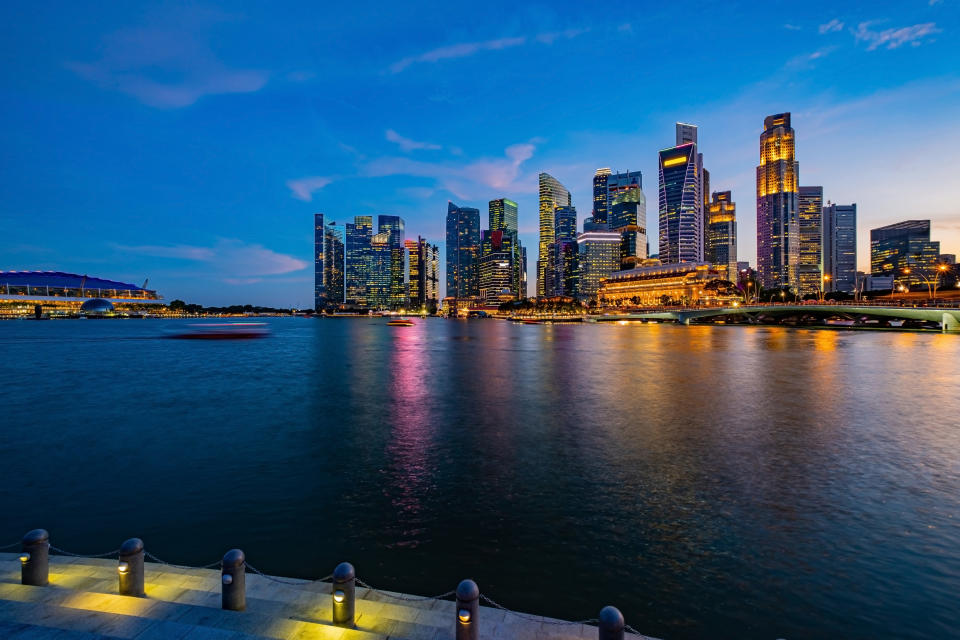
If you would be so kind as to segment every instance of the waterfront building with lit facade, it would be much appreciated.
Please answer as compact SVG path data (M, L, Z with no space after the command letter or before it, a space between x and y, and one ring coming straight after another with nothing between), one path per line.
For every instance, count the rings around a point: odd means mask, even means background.
M795 133L791 125L791 113L782 113L766 117L760 139L760 163L757 169L757 269L760 286L765 288L788 287L796 290L799 284L798 271L800 253L798 207L799 166L795 155Z
M547 283L547 295L573 297L577 296L578 262L577 233L577 213L574 206L562 206L555 209L554 232L554 240L549 246L551 262L545 276Z
M824 278L824 265L826 258L823 251L824 239L827 229L823 222L823 186L800 186L798 192L799 261L797 267L800 296L819 294L822 288L828 291L833 289L824 287L830 283L830 278Z
M505 198L501 198L489 201L489 230L506 230L518 232L518 207L516 202Z
M479 263L481 238L480 227L480 214L477 208L461 207L449 202L446 223L446 296L460 299L479 298Z
M408 257L405 244L405 222L401 217L393 215L378 215L378 234L387 234L387 240L389 255L389 285L387 302L384 308L397 309L405 307L408 302Z
M930 220L909 220L871 230L870 235L871 257L871 273L873 277L886 276L893 276L897 282L909 286L923 284L922 276L924 271L932 272L938 263L940 255L940 242L930 240Z
M553 294L548 288L547 279L553 280L550 274L554 258L551 251L551 246L555 241L555 210L559 207L570 207L572 203L571 194L557 179L546 173L540 173L538 177L539 187L539 232L538 255L536 266L537 272L536 296L540 297Z
M371 271L371 244L373 224L371 216L355 216L354 223L345 223L345 300L347 304L363 307L367 305L367 296Z
M607 224L608 220L609 205L608 192L608 180L612 172L609 168L600 168L595 171L593 182L593 207L591 224L601 226Z
M435 312L439 301L439 250L437 246L429 243L423 238L418 236L417 240L406 240L405 244L408 258L409 308L414 311L430 313Z
M618 199L625 201L628 193L638 190L642 195L642 173L639 171L627 171L623 172L611 173L608 177L606 182L607 196L606 200L608 215L607 222L614 223L609 218L612 214L612 208ZM645 196L642 199L645 204Z
M698 153L695 138L697 128L677 122L677 146L659 151L659 258L663 263L702 262L704 257L704 233L702 155Z
M725 265L714 265L704 262L689 262L665 264L649 259L645 264L632 269L615 272L602 282L598 294L601 306L651 306L681 304L728 304L739 297L734 293L724 293L710 283L720 280L729 280Z
M51 316L79 314L84 303L104 301L117 313L149 313L151 308L163 306L163 301L156 291L147 289L146 282L142 286L100 278L57 271L0 271L0 317L33 316L38 312Z
M612 201L609 226L611 231L621 234L620 269L627 269L632 268L648 257L648 245L646 225L646 198L641 188L637 187L622 191Z
M315 213L314 218L314 247L315 285L314 308L319 310L329 306L341 305L344 301L345 289L345 274L344 227L326 219L324 213Z
M707 252L706 261L715 266L725 266L729 275L735 280L737 272L737 243L736 206L732 199L730 191L713 192L707 215Z
M484 304L496 304L517 299L519 294L521 274L518 262L519 256L516 249L517 234L505 229L483 230L481 242L481 255L479 265L479 295Z
M579 277L578 282L578 294L581 299L588 300L595 298L599 291L601 281L607 278L613 273L621 269L621 247L623 239L621 233L610 231L585 231L577 236Z
M392 254L389 232L379 232L371 236L371 245L370 274L367 290L367 305L374 309L389 309L391 305L391 284L393 279L391 274L392 262Z
M824 291L854 292L857 288L857 204L841 205L829 202L822 210L822 223L823 229L822 244Z

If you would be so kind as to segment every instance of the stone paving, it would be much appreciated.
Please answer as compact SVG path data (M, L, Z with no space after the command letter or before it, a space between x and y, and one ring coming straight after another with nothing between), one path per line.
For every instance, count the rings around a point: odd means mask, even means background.
M249 572L246 576L247 609L243 612L221 610L219 569L183 569L156 563L146 562L146 598L118 596L117 560L50 557L50 587L21 586L18 554L0 553L0 637L19 640L76 640L98 638L197 640L252 640L257 639L332 640L454 640L455 604L450 600L401 601L393 597L401 594L356 588L356 629L348 629L331 625L330 583L299 581L294 584L281 584ZM597 639L598 633L596 626L566 623L559 620L481 607L478 616L481 640L560 640Z

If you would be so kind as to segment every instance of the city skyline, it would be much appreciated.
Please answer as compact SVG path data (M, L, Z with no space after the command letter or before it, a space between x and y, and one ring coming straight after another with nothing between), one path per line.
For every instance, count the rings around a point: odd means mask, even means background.
M467 21L451 7L416 28L417 8L363 25L368 35L384 41L377 51L336 50L361 26L345 14L310 7L296 16L272 17L253 7L233 14L210 5L161 11L133 5L101 14L64 6L41 15L7 15L10 55L4 87L4 200L0 220L13 231L0 240L3 269L42 269L109 274L117 279L150 283L165 294L210 304L243 302L308 307L311 299L310 244L303 221L319 211L343 225L358 216L396 215L405 219L409 232L442 245L445 201L483 210L490 199L507 198L518 203L520 241L528 250L529 294L534 294L537 252L537 173L548 172L571 191L580 229L591 212L594 172L600 167L646 174L647 236L657 237L656 152L673 144L675 121L699 126L698 149L710 171L712 191L730 191L737 204L738 259L756 262L754 197L759 122L771 114L791 112L803 185L822 185L826 200L858 206L857 268L869 272L869 230L908 219L931 219L931 234L948 254L960 248L960 211L943 188L960 145L960 126L948 117L960 101L960 80L950 61L950 40L959 23L955 3L923 3L842 9L815 3L785 20L752 14L746 27L739 12L695 11L689 26L706 48L735 38L739 44L694 70L695 79L715 88L702 100L666 95L632 101L691 63L690 53L654 66L669 33L670 11L646 7L642 19L603 21L574 5L520 11L510 22ZM642 66L640 87L627 87L628 95L597 105L589 87L606 85L583 58L601 47L611 56L629 54ZM499 105L471 105L468 78L480 76L512 98ZM410 105L384 112L362 102L359 85ZM561 74L575 89L568 97L545 105L540 92ZM345 55L354 78L330 99L325 89ZM761 42L774 35L782 44L782 57L768 56ZM457 25L438 39L431 21ZM83 38L70 35L78 20L89 26ZM289 48L269 53L282 31ZM552 64L550 78L537 78L536 67ZM315 52L320 32L330 41ZM946 162L920 162L947 153ZM409 27L409 37L390 36Z

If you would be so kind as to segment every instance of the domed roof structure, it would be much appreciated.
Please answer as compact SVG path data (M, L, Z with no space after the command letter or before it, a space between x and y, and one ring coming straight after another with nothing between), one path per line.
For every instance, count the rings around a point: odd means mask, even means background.
M84 301L80 308L81 312L85 314L103 314L113 312L114 308L113 304L107 300L100 298L95 298Z

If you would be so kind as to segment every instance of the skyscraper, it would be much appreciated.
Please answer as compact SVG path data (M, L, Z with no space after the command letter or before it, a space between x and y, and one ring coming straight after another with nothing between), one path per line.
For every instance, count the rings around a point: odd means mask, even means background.
M491 231L498 230L509 230L514 232L518 232L518 210L517 203L511 200L504 198L489 201L489 228Z
M579 256L578 261L579 272L578 291L579 297L586 300L596 297L600 287L600 281L607 278L613 273L621 268L621 255L622 234L617 232L592 231L581 233L577 239Z
M801 296L819 293L823 284L823 266L826 257L823 253L823 239L828 230L823 224L823 188L819 186L799 186L798 197L799 259L798 268L799 292Z
M593 213L592 211L593 224L600 225L606 224L608 220L609 205L608 192L608 181L611 171L609 168L600 168L596 170L593 180Z
M659 151L659 259L666 264L684 262L702 262L704 255L704 225L702 184L702 156L697 152L696 137L696 126L677 123L677 141L688 140L673 147Z
M857 286L856 244L857 240L856 227L857 208L855 203L851 205L841 205L829 203L822 210L822 253L824 284L824 290L833 291L854 292Z
M648 257L646 222L646 198L641 188L637 187L620 192L612 201L610 217L610 230L620 233L621 237L621 248L620 253L621 269L627 269L635 267L639 261Z
M446 295L458 299L479 297L480 216L477 208L459 207L450 201L446 221Z
M930 220L910 220L871 230L871 275L876 276L892 276L905 284L914 285L924 282L918 270L932 270L938 262L940 254L940 242L930 240Z
M390 280L387 307L393 309L405 307L408 300L408 256L404 242L405 238L405 223L401 217L392 215L378 215L378 234L386 233L389 247L389 276Z
M519 255L515 246L517 234L507 229L483 230L481 244L481 255L479 263L479 287L480 297L488 304L517 298L519 294L519 271L517 262Z
M345 286L344 270L345 266L344 237L344 227L331 221L325 225L324 242L324 286L328 305L341 305L345 299Z
M576 297L578 289L578 253L577 240L577 212L573 206L562 206L555 209L554 236L554 241L550 246L553 262L552 267L547 277L549 284L548 295Z
M347 303L362 306L367 306L367 296L371 271L371 258L372 216L355 216L353 223L345 223L345 297Z
M798 288L798 268L800 252L798 210L798 179L799 167L795 153L795 133L791 126L790 113L782 113L766 117L760 139L760 163L757 169L757 269L760 286L768 288L779 287Z
M389 309L391 305L392 263L391 236L389 232L385 231L372 235L371 243L370 275L368 283L367 303L369 307L377 309Z
M324 275L324 248L325 244L324 213L316 213L314 216L314 252L315 274L315 286L314 309L319 311L326 306L326 295Z
M550 250L550 245L555 241L554 226L555 219L554 211L557 207L566 206L571 206L572 202L570 193L556 178L545 173L539 173L539 239L537 269L537 296L543 296L548 294L546 284L547 276L550 271L553 261Z
M707 221L707 261L716 267L725 267L727 271L727 279L735 282L737 278L737 243L736 220L736 206L732 200L730 191L713 192L713 198L709 206Z
M608 218L612 213L612 209L618 197L622 196L634 190L642 190L642 173L639 171L627 171L623 172L613 173L607 177L607 197L606 201L608 213ZM643 224L645 227L645 220Z
M409 277L409 308L415 311L435 312L438 300L438 248L418 236L417 240L405 240L408 257Z

